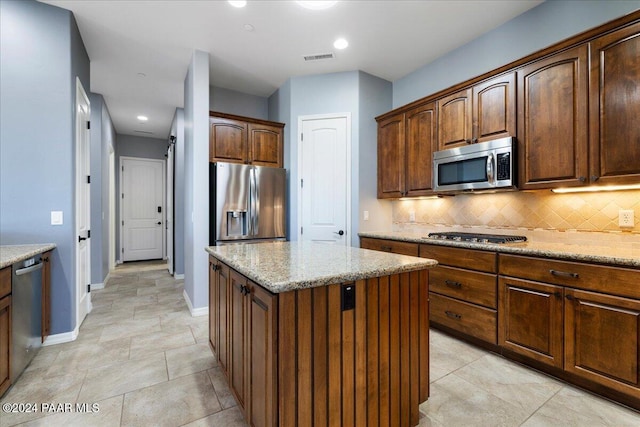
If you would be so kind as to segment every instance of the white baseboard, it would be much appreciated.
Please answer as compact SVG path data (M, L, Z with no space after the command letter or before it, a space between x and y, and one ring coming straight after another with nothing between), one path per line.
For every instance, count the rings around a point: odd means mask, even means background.
M42 345L47 346L64 343L71 342L76 340L78 336L78 327L72 331L48 336Z
M190 299L188 295L185 290L183 293L184 298L187 304L192 317L204 316L209 314L209 308L208 306L204 307L194 308Z
M97 290L104 289L105 287L106 279L105 282L99 283L92 283L91 286L91 290Z
M180 279L184 279L184 274L177 274L173 273L175 274L173 275L175 279L180 280Z

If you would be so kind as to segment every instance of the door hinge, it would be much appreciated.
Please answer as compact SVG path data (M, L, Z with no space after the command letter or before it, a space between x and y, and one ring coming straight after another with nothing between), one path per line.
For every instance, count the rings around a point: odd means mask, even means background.
M301 141L303 141L303 133L301 133Z
M304 180L303 179L299 180L301 181L301 188L305 187L304 186Z
M87 121L87 129L90 129L90 121Z
M122 197L120 198L124 199L124 193L121 194Z
M123 249L122 247L121 252L124 253L124 248Z
M122 220L122 226L124 226L124 220Z
M124 166L121 166L121 170L124 171Z
M301 234L303 234L303 227L301 227Z
M87 175L87 184L91 184L89 183L91 182L90 175Z
M87 293L90 293L91 291L91 286L89 283L87 286Z
M87 238L90 238L91 236L90 230L87 230Z

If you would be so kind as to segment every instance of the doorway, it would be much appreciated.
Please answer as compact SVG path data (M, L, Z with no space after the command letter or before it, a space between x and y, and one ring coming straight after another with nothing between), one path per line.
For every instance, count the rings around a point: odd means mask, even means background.
M164 201L165 191L165 162L161 160L127 157L122 156L120 160L120 234L121 258L122 262L131 261L159 259L164 258L165 244L165 205Z
M90 237L90 132L89 128L90 116L90 103L85 91L79 79L76 76L76 87L75 138L76 142L75 179L75 222L76 238L75 242L76 250L76 328L79 328L87 314L91 311L90 280L91 276L90 247L89 241Z
M349 246L351 228L350 224L351 176L351 118L349 112L323 115L301 116L298 120L298 127L300 131L299 148L299 172L300 176L298 200L299 224L298 239L302 240Z

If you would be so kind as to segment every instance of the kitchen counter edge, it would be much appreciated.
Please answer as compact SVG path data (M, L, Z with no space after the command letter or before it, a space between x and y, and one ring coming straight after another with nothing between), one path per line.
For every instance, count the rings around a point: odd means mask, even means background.
M10 245L4 245L0 246L0 268L3 268L45 252L56 248L58 246L53 243L44 243L40 244Z

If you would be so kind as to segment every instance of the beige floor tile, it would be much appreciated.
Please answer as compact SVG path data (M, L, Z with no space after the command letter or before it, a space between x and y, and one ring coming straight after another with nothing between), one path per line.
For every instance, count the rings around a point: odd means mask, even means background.
M552 426L575 427L635 427L640 426L640 413L612 403L604 399L571 387L566 386L561 390L529 418L522 426L527 427L541 427Z
M66 349L60 352L57 357L50 365L46 373L47 377L84 370L89 370L98 367L112 364L119 361L125 361L129 359L130 347L131 338L125 338L104 342L87 344L71 349Z
M144 357L154 353L164 352L166 350L188 346L196 343L189 326L175 326L165 330L136 336L131 338L130 359L134 359Z
M233 396L232 392L229 388L227 380L223 372L220 367L216 367L207 371L210 377L216 393L221 404L223 409L226 409L232 407L237 406L237 402Z
M124 405L122 413L122 426L180 426L219 411L222 409L214 391L212 384L206 372L200 372L125 394Z
M120 426L121 417L123 402L123 395L121 395L98 402L89 404L83 408L74 406L72 410L65 409L61 412L54 412L36 420L20 425L26 427L85 427L89 426L94 427L116 427ZM56 410L57 408L50 406L46 410Z
M216 413L205 418L200 419L188 424L182 427L248 427L248 424L244 420L241 410L237 407L233 407Z
M216 360L207 342L183 347L165 351L166 356L169 379L173 379L182 376L211 369L217 366Z
M193 334L197 342L208 342L209 336L209 329L208 316L199 316L205 318L203 322L198 323L194 323L190 325Z
M483 357L457 370L455 375L485 390L507 402L532 413L536 410L563 387L562 383L547 376L492 354L488 354Z
M88 372L78 398L81 402L94 402L121 394L167 381L168 377L166 369L166 361L163 353L158 353L147 358L125 361L93 369Z
M115 323L105 326L101 334L99 342L103 342L108 341L156 332L161 330L160 322L159 318L151 318L147 319L130 319Z
M453 374L450 374L431 384L429 400L420 405L420 409L427 419L423 421L421 425L440 425L449 427L492 426L514 427L518 426L529 416L530 412L517 407L472 384Z
M486 352L475 347L450 337L438 331L430 329L430 377L429 379L431 383L484 356Z

